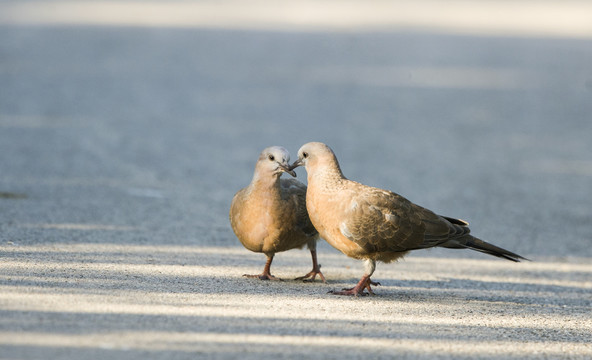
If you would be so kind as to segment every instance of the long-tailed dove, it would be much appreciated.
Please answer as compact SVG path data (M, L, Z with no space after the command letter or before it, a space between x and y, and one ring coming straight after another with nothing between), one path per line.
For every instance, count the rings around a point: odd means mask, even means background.
M289 168L290 155L285 148L277 146L267 147L262 151L256 164L254 174L250 184L236 193L232 201L229 215L231 225L240 242L249 250L263 253L268 257L263 272L258 275L243 275L247 277L258 278L262 280L280 280L270 274L270 267L275 253L302 247L306 244L312 255L313 269L307 274L295 280L302 280L313 281L318 274L323 282L326 282L317 262L316 249L316 243L318 239L318 233L310 221L306 208L306 186L295 179L279 179L284 171L295 177L296 173Z
M290 167L305 166L308 177L308 186L306 198L307 208L311 220L321 236L333 246L350 257L365 260L365 274L354 288L332 293L342 295L365 295L364 289L372 293L371 285L379 285L370 279L375 269L376 261L390 262L401 258L411 250L439 247L460 249L467 248L517 262L524 257L488 243L470 235L467 221L437 215L431 211L415 204L403 197L392 192L368 186L349 180L344 177L334 152L324 143L312 142L304 145L299 149L298 160Z

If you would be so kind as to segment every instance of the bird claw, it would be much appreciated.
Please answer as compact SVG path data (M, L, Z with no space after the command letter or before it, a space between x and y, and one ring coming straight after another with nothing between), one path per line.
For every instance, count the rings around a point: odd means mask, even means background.
M321 266L320 264L319 264L317 269L314 269L310 271L310 272L303 276L295 278L294 280L301 280L304 282L314 282L317 275L320 277L323 283L327 283L324 276L320 270Z
M369 275L367 278L365 275L355 287L351 288L345 288L340 291L334 291L332 290L328 292L334 295L346 295L361 296L376 295L372 290L371 285L377 286L381 284L378 282L371 281ZM367 293L363 290L368 290L368 293Z
M364 292L364 290L360 291L355 289L356 288L343 288L342 291L338 291L332 290L329 291L328 294L337 295L354 296L358 297L359 296L367 296L371 294Z
M267 274L263 273L265 274L253 275L247 274L243 274L243 277L252 278L257 278L260 280L266 280L283 281L282 279L274 276L270 274Z

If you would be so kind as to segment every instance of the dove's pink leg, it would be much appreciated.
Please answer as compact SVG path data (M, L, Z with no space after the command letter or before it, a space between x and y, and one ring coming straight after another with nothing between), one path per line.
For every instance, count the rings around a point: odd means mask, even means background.
M312 257L313 267L311 271L305 275L294 279L297 280L302 280L306 282L314 282L315 279L318 274L323 282L323 283L327 283L326 282L325 278L320 269L321 265L317 263L317 259L316 250L311 249L310 251Z
M355 287L348 289L344 289L338 292L330 291L330 293L337 295L352 295L357 296L361 295L364 296L369 294L374 295L370 285L380 285L380 283L371 281L370 278L375 270L376 264L376 260L369 258L364 260L365 271L364 275ZM364 289L368 289L368 293L364 293Z
M371 288L371 284L375 286L380 285L380 283L371 281L370 275L364 275L355 287L348 289L342 289L342 291L330 291L329 293L336 295L348 295L361 296L365 296L369 294L374 295L374 294ZM364 289L368 289L368 293L364 293Z
M261 280L282 280L272 275L271 276L270 269L273 258L273 254L271 255L267 255L267 261L264 268L263 273L259 275L252 275L246 274L242 275L245 277L252 278L257 278Z

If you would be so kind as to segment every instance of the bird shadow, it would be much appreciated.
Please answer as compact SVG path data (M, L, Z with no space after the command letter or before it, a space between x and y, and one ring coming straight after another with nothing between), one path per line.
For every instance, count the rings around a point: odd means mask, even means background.
M449 277L438 280L380 280L378 286L372 286L373 294L366 293L360 298L372 298L378 301L396 301L446 303L454 302L475 301L495 303L510 303L518 305L540 305L562 307L569 307L575 311L588 312L592 304L592 300L589 296L589 289L573 286L536 284L530 283L526 280L522 282L484 281ZM332 287L329 293L353 287L360 279L352 278L347 280L331 280L326 283Z

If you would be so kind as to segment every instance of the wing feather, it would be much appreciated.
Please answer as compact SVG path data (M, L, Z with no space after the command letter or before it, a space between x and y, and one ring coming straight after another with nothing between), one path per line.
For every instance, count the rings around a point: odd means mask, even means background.
M400 252L437 246L451 239L468 234L468 228L464 222L460 221L454 224L429 210L414 204L405 198L392 192L364 186L363 191L357 191L353 201L357 205L351 207L340 228L342 234L370 253L388 251Z
M295 227L303 231L307 235L312 236L318 233L310 220L306 207L306 195L307 187L302 183L294 179L280 179L281 195L283 200L292 202L296 217L295 222Z

